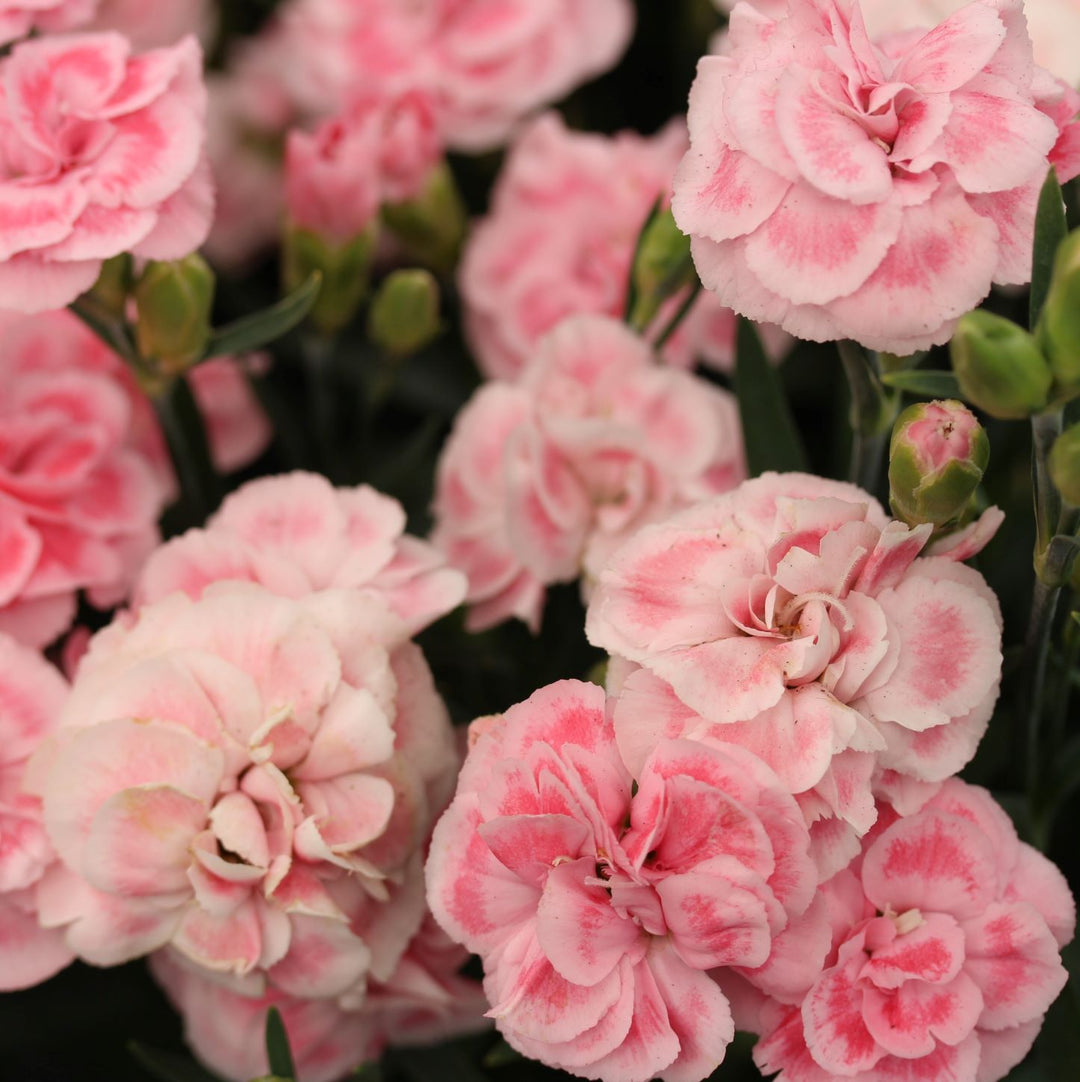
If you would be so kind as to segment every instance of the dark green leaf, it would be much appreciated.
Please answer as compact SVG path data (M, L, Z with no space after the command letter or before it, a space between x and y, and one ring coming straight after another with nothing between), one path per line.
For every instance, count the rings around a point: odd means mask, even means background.
M322 279L321 274L316 271L298 288L275 304L250 316L244 317L215 330L212 334L203 359L224 355L232 355L257 349L279 338L298 325L309 313L318 295Z
M737 333L736 386L744 433L750 477L769 470L786 471L806 470L806 455L786 399L779 374L766 355L753 323L739 316Z
M1049 290L1055 254L1058 246L1066 236L1067 228L1062 190L1055 171L1052 166L1040 192L1035 223L1032 274L1029 304L1029 329L1034 330Z
M265 1035L267 1055L271 1074L282 1079L296 1080L295 1068L286 1030L280 1013L276 1007L270 1007L267 1013Z
M129 1052L136 1061L160 1082L220 1082L217 1078L187 1057L145 1046L132 1040L128 1045Z
M915 369L911 370L888 372L882 375L881 380L888 387L917 395L940 399L962 399L958 380L952 371Z

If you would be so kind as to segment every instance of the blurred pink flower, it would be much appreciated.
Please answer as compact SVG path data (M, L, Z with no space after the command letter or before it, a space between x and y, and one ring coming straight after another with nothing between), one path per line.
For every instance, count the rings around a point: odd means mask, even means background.
M40 801L22 789L27 762L37 745L53 730L69 687L58 671L37 653L0 633L0 992L29 987L51 977L74 958L59 931L42 929L38 926L36 888L43 874L56 857L43 826Z
M100 0L0 0L0 45L4 45L23 37L34 31L50 33L67 30L85 25L93 16Z
M565 321L542 340L518 383L492 382L482 387L460 414L439 462L433 540L469 578L470 627L479 629L516 615L535 629L539 622L546 585L583 577L585 590L620 542L643 525L705 496L729 490L745 476L741 431L733 397L693 375L658 364L646 343L622 324L605 316L577 316Z
M685 126L675 120L650 139L628 131L613 137L568 131L558 113L548 112L531 124L517 139L503 167L493 195L490 213L476 224L467 243L459 274L469 340L480 368L490 377L512 379L524 368L541 337L565 317L583 312L622 317L637 235L657 197L668 199L675 169L687 146ZM699 358L725 368L733 359L735 317L708 292L702 296L663 351L665 359L685 367ZM661 326L672 314L670 303L656 322Z
M104 260L126 251L153 259L177 259L197 248L206 237L212 216L213 189L204 153L206 96L202 81L202 54L197 42L191 37L172 47L131 57L129 42L120 34L106 33L39 38L19 44L0 63L5 90L0 105L0 136L4 145L5 175L0 187L0 217L4 224L0 246L0 308L34 312L63 307L93 285Z
M817 881L800 812L775 775L751 754L730 745L661 739L638 772L628 771L619 754L604 692L594 685L566 680L542 689L501 716L480 720L453 802L435 829L427 869L429 904L447 933L483 958L490 1014L509 1044L531 1058L604 1082L639 1082L659 1076L671 1082L697 1082L719 1065L734 1033L730 1010L710 971L733 969L795 1003L822 966L829 930L821 907L813 904Z
M911 528L888 520L872 497L851 485L800 474L767 474L733 491L640 531L617 552L600 574L589 604L586 631L591 642L642 667L624 679L616 723L630 769L660 735L694 736L704 726L762 757L798 798L811 824L823 879L846 864L875 819L872 785L875 771L890 770L920 782L938 783L959 770L972 756L996 702L1001 672L1001 619L996 599L978 572L944 557L921 556L932 527Z
M673 208L677 222L693 239L694 258L704 284L735 310L813 340L851 337L870 347L905 354L948 340L956 319L985 297L992 283L1024 283L1030 276L1034 208L1052 156L1063 179L1077 174L1080 162L1068 135L1052 155L1076 108L1057 109L1070 92L1033 64L1019 0L976 0L929 33L870 44L859 8L846 0L792 0L788 14L775 22L746 5L733 10L726 54L701 59L689 106L691 147L676 176Z
M172 44L189 34L195 34L206 44L211 36L215 16L213 0L95 0L98 13L90 28L97 30L115 30L125 35L137 49L150 49Z
M952 778L922 810L869 837L861 860L824 887L835 935L827 964L799 1008L768 1001L759 1008L757 1027L763 1035L753 1054L764 1074L780 1071L777 1082L826 1082L841 1077L858 1082L895 1082L897 1078L935 1082L946 1077L961 1082L998 1082L1026 1055L1041 1025L1043 1015L1067 981L1058 951L1074 937L1075 905L1063 876L1043 855L1019 841L1010 820L986 791Z

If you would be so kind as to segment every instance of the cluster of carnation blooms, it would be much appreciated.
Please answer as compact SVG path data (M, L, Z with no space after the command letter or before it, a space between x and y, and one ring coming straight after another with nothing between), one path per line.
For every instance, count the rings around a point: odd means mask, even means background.
M0 0L0 148L0 991L30 988L77 960L104 967L146 957L203 1062L235 1082L266 1074L266 1010L281 1011L302 1082L331 1082L393 1043L428 1041L493 1025L516 1052L601 1082L702 1082L720 1066L737 1029L755 1033L754 1062L782 1082L996 1082L1024 1058L1068 976L1059 955L1075 934L1075 904L1063 874L1023 840L989 792L958 778L983 739L1001 689L1003 620L997 598L970 560L1001 524L996 508L951 533L894 520L867 490L801 472L749 476L737 398L693 368L731 369L738 315L758 321L774 362L795 336L908 354L942 344L992 287L1029 281L1035 209L1050 164L1064 181L1080 173L1080 97L1045 36L1036 65L1019 0L910 5L825 0L743 1L699 68L687 112L653 136L576 134L548 106L619 59L634 29L630 0L288 0L209 83L198 38L213 33L212 4L95 0ZM438 461L430 538L409 535L403 506L368 485L342 487L304 470L246 481L201 525L163 542L158 521L182 484L139 374L70 311L115 256L170 262L202 247L235 268L291 225L336 244L355 240L388 208L420 199L449 151L473 153L509 145L488 213L472 229L458 271L466 337L485 380L456 417ZM587 611L581 634L606 655L603 684L567 678L457 732L416 636L461 605L470 632L518 619L539 630L549 587L576 582ZM220 473L252 466L273 435L248 381L268 360L256 354L213 358L187 373ZM638 236L653 207L672 210L706 290L673 292L644 329L624 321ZM471 953L483 963L483 984L461 973Z

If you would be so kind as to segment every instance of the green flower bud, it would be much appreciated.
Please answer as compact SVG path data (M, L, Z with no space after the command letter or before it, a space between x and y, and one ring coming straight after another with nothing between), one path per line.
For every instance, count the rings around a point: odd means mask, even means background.
M1050 287L1037 329L1038 341L1049 362L1051 371L1057 384L1067 390L1080 390L1080 229L1068 235L1057 250Z
M452 173L445 162L432 170L420 194L413 199L402 203L384 205L382 209L383 220L411 258L441 273L449 272L455 266L466 229L467 213Z
M1065 501L1074 506L1080 506L1080 421L1065 430L1054 443L1048 457L1048 467L1051 479Z
M697 279L690 251L690 239L675 224L671 211L667 209L659 212L649 220L643 229L631 274L635 299L629 320L636 329L643 330L653 321L664 302L692 284Z
M396 271L387 277L376 294L369 312L368 325L369 337L386 352L395 356L407 356L420 350L439 333L440 290L435 279L428 271L418 269Z
M215 288L215 276L208 264L196 252L177 262L149 262L135 286L134 295L137 307L136 340L141 357L159 362L162 370L169 375L178 374L200 359L211 334L210 318Z
M989 444L984 430L972 412L958 401L946 400L912 405L902 412L894 427L890 447L889 479L890 483L890 503L896 516L911 525L930 523L939 528L960 519L968 509L989 460Z
M349 323L367 294L378 231L377 223L373 222L358 236L339 244L310 230L291 225L286 229L283 246L283 280L286 291L291 292L307 281L313 271L321 271L322 285L309 317L319 330L333 335Z
M129 253L123 253L104 262L98 278L91 291L94 297L105 309L121 318L126 316L127 301L134 285L133 259Z
M998 419L1020 419L1040 411L1047 405L1052 381L1050 369L1032 335L1007 319L982 310L975 310L962 317L950 344L952 364L965 398Z

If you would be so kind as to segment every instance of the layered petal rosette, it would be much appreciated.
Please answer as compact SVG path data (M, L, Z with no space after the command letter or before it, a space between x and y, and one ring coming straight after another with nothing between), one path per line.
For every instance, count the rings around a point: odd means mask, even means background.
M492 1018L510 1045L532 1058L603 1082L697 1082L718 1066L734 1033L729 1006L709 971L730 970L794 1003L819 970L829 939L824 913L813 901L817 881L801 813L770 769L743 749L721 743L660 740L636 775L629 772L619 753L604 692L596 686L567 680L542 689L504 715L474 722L473 741L454 800L436 827L427 868L429 905L450 935L482 957Z
M24 782L28 760L40 742L54 729L69 687L59 672L36 652L0 633L0 992L26 988L49 978L74 958L60 931L40 928L37 918L37 886L56 857L43 825L40 800L25 791Z
M33 761L33 787L43 798L45 825L64 866L50 868L38 893L43 926L64 928L69 947L90 962L108 966L164 946L247 995L262 995L268 986L302 999L361 994L367 979L389 979L424 913L420 849L457 766L449 720L418 648L408 642L409 630L378 597L354 589L324 590L293 601L252 582L221 582L207 587L197 601L178 592L120 619L95 637L81 663L57 733Z
M695 736L705 720L765 759L798 798L813 827L824 877L846 864L875 817L871 783L881 771L917 783L940 783L972 758L997 698L1001 666L1001 618L996 599L979 573L954 560L972 553L968 544L957 545L945 556L922 555L933 528L890 522L874 499L853 485L799 474L765 474L730 493L644 529L618 551L601 573L588 607L587 633L591 642L640 667L625 677L619 702L621 741L641 755L659 735Z
M31 31L52 32L68 30L87 23L94 15L101 0L0 0L0 45L4 45L28 35Z
M564 318L584 311L620 317L624 311L637 234L658 198L668 199L675 169L687 146L685 126L676 120L650 138L626 131L613 137L568 131L558 114L550 112L533 122L514 143L496 185L489 214L474 226L466 246L459 274L469 340L480 368L491 378L515 378L527 364L542 336ZM735 326L734 315L707 292L700 297L662 352L667 360L687 367L700 357L714 365L729 366L733 356ZM684 297L665 307L658 322L663 325Z
M19 44L0 63L0 144L4 148L0 187L0 307L30 313L63 307L94 284L104 260L125 252L163 261L182 258L200 245L208 232L213 210L213 189L204 155L206 95L202 80L202 53L193 37L169 47L132 57L129 41L118 33L101 33L36 39Z
M777 1082L830 1082L838 1077L860 1082L894 1082L898 1080L998 1082L1024 1057L1039 1031L1043 1015L1068 980L1058 953L1074 934L1075 904L1063 876L1044 856L1018 840L1010 820L986 791L952 778L920 812L875 833L858 862L824 887L834 924L834 941L826 966L799 1007L767 1002L760 1008L755 1059L766 1075L778 1071Z
M676 176L673 208L678 225L693 238L694 259L705 286L736 311L814 340L853 338L867 346L905 354L948 340L958 317L978 304L993 283L1025 283L1030 276L1034 210L1051 159L1066 178L1080 171L1071 126L1080 98L1034 64L1019 0L976 0L927 33L870 42L859 6L847 0L792 0L787 13L775 20L744 4L732 11L726 55L702 58L688 107L691 147Z
M648 345L623 325L608 317L580 316L564 321L543 340L519 382L493 382L482 387L460 414L439 463L433 539L469 578L470 626L481 629L514 615L536 627L542 610L545 585L585 577L586 588L614 548L639 527L706 496L730 489L746 475L740 430L734 398L701 379L658 364Z

